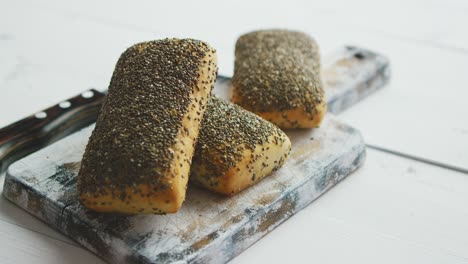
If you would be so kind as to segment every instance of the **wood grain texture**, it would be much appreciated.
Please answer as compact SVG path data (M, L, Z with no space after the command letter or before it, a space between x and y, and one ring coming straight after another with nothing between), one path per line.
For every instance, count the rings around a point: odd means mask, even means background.
M365 155L365 147L361 136L356 130L335 120L330 115L320 129L290 131L288 135L292 138L293 148L290 160L281 170L233 198L224 198L194 187L190 187L183 208L176 214L163 216L155 215L122 216L95 213L85 209L78 202L76 195L76 176L83 151L93 127L87 128L21 160L10 166L5 179L4 194L6 198L70 237L110 263L148 263L182 261L197 263L202 262L223 263L241 252L274 228L322 194L363 163Z
M329 99L333 99L332 105L332 109L340 111L349 106L376 89L382 87L388 79L388 77L386 69L389 67L388 60L384 57L370 51L358 48L346 48L344 47L334 52L326 65L327 69L323 77L327 86L326 90L330 91ZM219 78L214 92L223 97L227 98L230 91L230 78ZM53 232L41 227L36 229L64 241L64 238L58 236ZM364 58L355 54L367 54ZM349 104L342 104L341 101L347 101ZM51 221L44 221L50 225ZM74 237L65 232L64 233L73 238ZM379 80L381 81L375 82L372 80Z
M72 264L103 264L102 260L95 257L92 253L88 252L73 244L69 244L53 238L29 230L24 228L20 228L12 223L1 222L0 227L0 235L2 239L0 241L0 246L2 253L1 263L4 264L30 263L39 264L63 263ZM11 254L13 252L18 254Z
M254 263L378 263L390 264L399 263L468 264L468 207L466 203L468 199L468 179L467 175L368 149L365 165L321 197L234 259L229 264Z
M354 43L382 51L391 58L394 71L392 84L383 91L369 98L340 117L361 130L369 142L441 161L466 163L467 123L460 122L467 114L465 105L467 90L462 87L468 80L465 73L467 58L460 51L467 48L468 36L465 32L468 6L464 0L406 1L289 1L279 2L263 1L227 2L220 5L217 1L185 3L191 5L181 11L179 1L154 2L143 1L137 10L129 1L113 1L111 13L109 3L86 0L73 3L51 0L40 2L24 0L5 2L0 10L3 27L0 31L0 61L2 104L0 114L0 126L5 125L91 86L104 88L108 83L116 58L125 47L139 41L168 36L190 36L205 39L217 47L222 58L220 73L231 74L233 46L237 35L253 29L276 27L303 29L318 38L325 54L341 44ZM468 178L464 175L370 150L364 167L310 206L289 220L237 258L233 263L283 263L310 262L332 263L468 263L466 192ZM83 250L71 254L67 244L50 242L49 238L36 232L23 232L20 227L8 225L0 221L2 263L102 263L96 258L92 261ZM0 199L0 219L56 237L60 235L6 200ZM174 19L172 10L176 10L180 16L191 20ZM440 100L444 100L443 106L432 111ZM442 121L437 127L432 125L435 119ZM200 12L211 12L209 16L199 16ZM387 117L396 122L386 123ZM395 112L395 99L399 102ZM222 8L230 12L219 12Z
M170 262L180 260L192 262L205 261L220 263L227 261L259 239L289 217L319 196L361 165L364 158L364 144L360 135L357 131L336 121L332 117L325 121L321 129L289 131L294 147L291 159L283 169L268 179L231 199L223 198L194 187L190 188L184 207L178 214L167 216L108 216L88 211L79 205L76 198L76 175L84 148L92 128L88 128L18 162L11 167L6 177L4 193L7 198L109 262L136 263ZM389 80L389 62L384 56L356 47L344 47L336 52L327 60L323 74L327 100L332 111L339 112L352 105L384 85ZM230 78L219 79L214 92L224 98L230 97Z
M391 58L394 72L391 85L385 91L362 104L343 117L348 122L361 130L371 144L465 168L468 163L465 153L468 146L468 122L459 122L468 115L466 100L468 90L462 87L468 80L465 70L468 66L467 51L468 36L464 30L468 5L464 0L435 0L428 3L419 0L373 1L366 0L350 1L333 0L322 2L298 0L275 3L268 1L242 1L221 6L215 1L185 3L182 9L179 2L166 2L157 4L153 1L143 1L138 9L133 9L132 4L125 1L112 1L112 12L108 12L109 3L87 0L72 4L51 0L41 3L29 0L10 2L2 9L0 19L5 26L0 33L0 80L2 84L2 106L5 111L0 111L0 126L5 125L91 86L102 88L107 87L117 56L132 43L150 39L179 36L185 37L189 36L207 41L217 48L220 58L220 73L227 76L232 74L235 41L239 35L255 29L280 27L301 30L314 36L319 42L322 54L329 54L335 47L350 43L378 50ZM174 20L172 10L176 10L179 16L187 19ZM211 15L199 17L197 13L212 10ZM163 10L157 16L153 14L155 10ZM217 27L208 26L215 20Z

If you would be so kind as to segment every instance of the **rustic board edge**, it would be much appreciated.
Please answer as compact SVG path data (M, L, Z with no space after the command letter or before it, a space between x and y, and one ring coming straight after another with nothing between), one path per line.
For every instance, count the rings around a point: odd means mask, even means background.
M245 212L250 219L245 224L238 226L236 230L227 237L213 233L210 237L216 238L221 237L209 245L213 254L194 254L193 258L188 262L199 263L224 263L232 259L266 235L295 214L320 197L364 164L366 153L364 143L355 154L357 154L350 164L350 167L342 170L343 160L337 160L325 168L327 172L322 179L326 183L321 192L311 196L303 195L310 186L316 184L313 178L301 185L297 186L284 194L282 199L277 200L276 202L263 210L253 213L249 209ZM217 260L205 258L203 257L219 255ZM234 220L240 216L234 216ZM215 253L221 250L221 253ZM206 241L199 241L204 243Z
M242 215L235 215L230 220L230 225L207 236L193 244L182 252L171 252L158 255L156 261L163 263L183 262L198 263L223 263L232 259L282 223L326 192L362 165L366 155L364 142L359 132L355 130L357 139L347 153L326 166L321 178L311 176L322 173L318 171L311 171L311 175L304 183L285 190L282 199L278 199L267 207L256 210L247 208ZM29 185L7 172L5 179L4 197L53 228L66 235L98 256L107 261L122 263L154 263L155 260L139 254L135 255L135 251L128 247L126 243L118 238L112 238L110 234L96 230L76 217L66 203L53 204L43 194L36 191L33 186ZM318 180L323 187L320 191L312 195L306 191L316 185ZM103 241L114 241L123 252L117 252ZM71 230L88 233L77 236ZM49 217L55 215L61 216L53 219Z
M194 242L172 250L149 257L135 249L135 245L130 243L123 238L115 236L112 232L102 232L88 223L81 221L75 210L80 205L66 201L51 201L47 195L34 189L34 183L28 179L14 176L15 172L6 172L3 196L58 231L68 236L104 260L111 263L150 263L159 262L166 263L170 262L185 263L224 263L235 257L290 217L312 202L362 165L365 159L365 144L358 130L352 129L353 135L351 145L342 152L347 154L342 155L337 159L327 161L321 170L310 170L310 175L300 184L285 189L281 196L259 208L246 208L241 214L237 212L228 218L229 225L206 235ZM346 47L335 53L333 60L329 60L331 67L325 68L324 81L329 112L336 113L343 111L381 88L390 80L390 68L388 59L380 54L365 49L354 47ZM230 90L218 88L219 95L223 95ZM226 87L230 81L226 78L219 87ZM311 191L315 185L315 192Z

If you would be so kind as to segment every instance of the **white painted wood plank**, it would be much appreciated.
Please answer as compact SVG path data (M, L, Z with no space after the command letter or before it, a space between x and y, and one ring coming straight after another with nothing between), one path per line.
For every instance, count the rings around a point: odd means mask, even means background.
M323 27L330 23L351 27L374 34L391 36L422 44L468 53L468 35L464 34L468 4L461 0L434 0L430 1L422 0L405 0L383 1L362 0L352 1L341 0L321 1L296 0L279 2L263 1L237 1L233 3L225 3L221 6L214 0L191 3L183 3L179 1L173 1L157 4L153 1L140 1L138 10L133 8L131 3L124 1L113 1L111 13L102 11L109 8L109 4L104 2L98 3L92 0L82 1L73 5L57 0L39 4L31 1L37 7L55 12L71 14L79 18L122 27L132 27L140 29L152 29L167 30L171 32L191 32L195 34L223 30L240 29L246 26L251 27L255 23L256 27L273 26L300 28L306 25L319 25ZM199 10L221 10L204 17L197 16ZM207 27L213 19L219 27ZM174 20L174 15L181 19ZM158 15L154 16L155 11Z
M465 87L468 82L468 75L464 73L468 67L468 56L431 47L418 45L397 40L384 40L372 37L366 37L366 42L370 46L379 46L384 54L391 58L392 77L389 85L384 89L344 112L340 117L361 130L367 143L409 154L468 169L468 108L466 102L468 91Z
M229 73L231 69L233 42L238 34L255 28L276 26L293 27L309 31L319 40L325 52L344 43L362 44L387 54L393 60L394 77L391 86L347 112L343 117L362 130L367 140L373 144L384 142L394 149L403 150L417 150L416 154L446 161L454 160L452 156L459 156L458 163L463 163L463 153L455 155L465 148L467 130L465 106L462 99L466 97L466 89L462 89L466 82L466 58L442 47L424 45L423 41L409 41L397 36L413 36L436 27L439 42L464 48L466 34L449 28L466 25L466 18L452 17L451 13L436 13L437 17L428 16L418 25L421 13L435 3L446 3L466 15L466 1L427 1L413 17L409 16L414 10L404 11L410 23L399 23L395 9L385 10L389 14L379 13L376 18L386 17L383 28L380 20L372 20L372 28L353 28L352 20L343 15L342 22L352 25L345 30L329 21L347 12L354 13L356 9L347 9L349 5L344 5L338 10L334 2L321 8L316 2L311 10L302 6L295 8L293 0L274 7L270 5L261 16L254 16L259 9L246 9L240 4L212 4L211 8L230 8L231 12L218 14L187 23L176 19L168 20L175 13L166 11L162 7L133 9L131 16L118 11L120 3L112 4L112 12L106 10L110 4L93 3L69 5L72 11L67 13L47 2L44 9L37 9L33 3L13 1L2 1L0 24L6 25L0 29L0 73L11 74L18 79L5 82L3 77L0 87L3 99L0 108L0 126L6 124L91 86L107 85L113 65L123 48L134 42L155 37L152 30L161 28L182 36L186 34L207 38L218 46L223 57L222 72ZM318 246L317 255L323 257L323 262L373 258L375 263L379 252L389 260L425 260L427 251L386 237L373 239L376 233L356 231L345 223L336 225L334 230L344 230L348 233L332 232L329 227L333 221L323 217L313 231L308 243ZM387 216L388 220L374 219L372 223L380 221L391 226L390 220L397 220L395 227L406 224L411 212L424 212L430 220L438 211L466 220L466 213L458 215L452 211L461 211L459 201L466 196L454 198L450 194L447 199L451 202L434 208L432 215L424 203L409 203L410 207L399 198L396 204L407 210ZM453 189L452 183L458 184L451 173L442 170L438 175L433 175L427 183L435 188L440 185L449 190ZM304 235L303 229L294 232L282 226L270 236L281 231L291 256L296 252L290 247L305 248L291 242ZM439 217L443 232L452 235L454 231L446 230L449 225L459 229L464 225L452 220ZM371 201L375 195L389 196L378 200L387 206L394 197L384 190L380 193L364 196ZM124 18L132 22L138 20L138 16L152 18L149 23L142 25L124 23L114 18ZM393 175L386 169L393 167L391 159L382 158L380 163L387 166L374 175ZM261 250L255 246L246 253L255 255L243 260L250 263ZM320 218L324 211L306 215L307 223ZM354 214L365 217L374 212L368 208L362 208ZM88 17L77 13L81 10L90 10L97 15ZM423 91L423 98L415 104L410 98ZM420 216L410 223L414 225L426 222L426 218ZM274 247L265 247L269 254L283 252ZM381 30L386 27L396 25L398 32ZM439 262L447 260L443 254L432 261ZM372 249L378 248L375 254L364 250L368 245ZM375 162L370 151L367 166ZM412 182L404 191L411 193L414 187ZM460 241L459 237L467 232L463 229L453 243ZM329 238L327 243L318 244L322 237ZM214 28L209 22L211 18L218 22ZM340 211L345 207L337 203L335 210ZM398 112L394 111L394 100L398 101ZM329 200L334 190L320 201ZM428 113L421 122L419 113ZM196 7L187 8L196 15ZM432 194L420 193L421 199ZM366 243L358 239L363 236L368 239ZM431 236L434 230L423 229ZM385 118L379 118L380 112L384 112ZM438 193L439 197L446 197L446 193ZM421 182L426 178L418 173ZM365 12L365 5L358 5ZM70 54L68 47L76 51ZM432 59L433 53L437 54L436 59ZM404 184L406 178L399 177ZM440 98L444 104L437 104ZM354 18L359 20L359 12ZM280 261L280 256L272 254ZM74 67L72 73L67 69ZM428 17L432 24L427 24Z
M276 229L239 256L231 263L295 263L308 260L324 263L362 262L371 263L468 263L468 239L465 235L468 231L468 209L465 204L468 199L468 179L465 175L369 150L366 165L314 203ZM55 242L51 245L46 238L38 238L34 235L16 235L17 245L32 243L45 252L54 252ZM31 263L26 259L21 259L24 253L20 248L15 249L11 247L0 246L0 250L8 248L8 258L21 260L14 263ZM51 256L44 254L35 257L37 263L61 263L50 261ZM73 253L66 252L60 254L66 259L75 259ZM6 243L8 236L1 236L0 243ZM22 249L32 255L33 249L26 247ZM6 224L0 221L0 230L4 230Z
M9 8L0 10L0 20L7 25L0 33L4 36L0 43L0 71L5 75L0 79L3 98L1 108L9 111L0 111L0 126L6 124L92 86L106 87L116 59L123 50L132 43L148 39L166 36L190 36L205 39L219 49L220 73L228 74L232 73L233 47L238 35L249 30L265 27L289 27L307 31L318 39L324 54L346 43L359 44L381 52L391 59L394 72L391 85L345 114L344 119L362 130L367 141L372 144L461 167L468 168L468 122L462 122L468 114L464 98L468 97L468 90L463 88L468 79L464 69L468 69L468 55L395 37L392 32L387 34L366 31L351 22L347 25L348 17L340 12L349 7L350 13L358 7L352 5L334 6L334 2L313 8L288 2L277 5L267 5L269 11L260 17L255 15L265 10L265 5L254 4L246 10L239 4L210 5L197 2L189 4L189 8L178 11L176 20L171 10L178 10L180 3L174 2L156 5L152 2L143 2L138 10L130 10L130 4L125 2L112 2L112 12L105 12L110 4L91 1L72 5L52 1L44 3L19 1L8 4ZM231 12L213 12L212 16L199 17L197 11L206 8L223 8ZM371 24L391 23L375 17ZM463 4L452 2L446 8L457 7L464 8ZM209 26L212 21L217 21L217 27ZM404 33L407 27L399 26ZM409 3L409 9L414 8L414 4ZM241 12L243 20L237 19Z
M307 261L319 263L468 263L468 215L468 208L465 203L468 199L468 179L466 175L457 173L374 151L369 149L366 165L330 191L324 196L295 216L233 260L232 263L297 263Z
M64 264L62 263L79 264L83 263L92 264L102 264L104 262L84 249L73 245L67 244L57 240L4 222L0 222L0 249L1 263L6 264L30 263L41 264Z
M70 239L56 231L52 229L44 223L39 220L28 213L2 197L0 199L0 225L6 224L6 223L18 226L20 228L26 229L30 231L50 237L64 242L70 244L78 245ZM4 192L3 191L4 181L4 174L0 176L0 193Z
M320 129L315 130L289 131L288 135L291 139L292 147L291 154L285 166L256 185L229 199L223 199L193 186L189 186L187 197L183 207L177 213L164 216L156 215L140 215L132 217L121 217L113 215L94 214L78 203L76 189L76 178L81 157L93 127L89 127L16 162L7 171L3 196L64 233L111 263L170 263L178 261L193 263L223 263L235 256L326 191L363 164L365 157L365 147L359 132L345 124L335 122L332 116L327 116ZM174 227L171 223L177 223Z
M362 31L378 36L389 37L403 40L424 46L430 46L462 53L468 53L468 34L464 34L466 29L468 6L467 1L456 1L434 0L430 1L422 0L404 0L384 1L359 0L355 1L326 1L336 19L341 18L341 22L347 21L348 25L356 27ZM310 9L314 9L315 3L308 1Z
M57 233L47 228L45 225L33 218L29 217L29 215L22 211L17 210L17 208L10 203L4 200L0 200L0 219L12 223L14 223L20 226L25 227L30 229L62 240L71 243L68 239ZM61 70L61 67L66 65L65 61L60 62L56 62L52 67L56 67ZM43 42L42 44L38 45L40 49L47 49ZM48 28L53 27L56 23L51 23L43 28ZM0 191L3 187L3 178L0 178L1 183L0 186ZM46 34L50 31L46 30L41 33ZM46 80L52 78L49 76L44 79ZM34 15L34 12L30 12L29 15ZM38 56L44 56L44 54L38 54ZM39 74L38 77L42 77L44 75ZM22 80L22 78L18 78L14 80ZM10 55L10 53L5 53L5 55ZM39 48L35 46L31 48ZM37 61L41 61L40 57ZM20 107L23 105L15 105ZM26 32L30 29L26 29L25 32ZM48 67L45 64L44 67ZM7 111L6 113L12 113ZM88 71L87 67L85 70ZM10 90L13 91L18 91L16 90ZM71 45L74 43L70 43Z
M18 1L8 3L8 8L0 8L0 24L5 25L0 30L0 89L2 96L0 116L0 126L4 126L36 111L40 110L91 87L102 88L107 88L114 66L121 52L133 43L157 37L154 33L115 28L81 20L77 21L65 15L44 12Z

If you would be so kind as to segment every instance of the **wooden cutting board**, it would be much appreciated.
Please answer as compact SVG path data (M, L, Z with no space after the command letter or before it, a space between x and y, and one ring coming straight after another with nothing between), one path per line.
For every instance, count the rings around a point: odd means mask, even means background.
M332 115L328 115L319 129L286 131L292 142L291 156L285 166L256 185L231 198L226 198L189 185L186 201L179 213L168 215L143 215L129 216L96 213L85 209L77 202L76 179L82 156L93 126L88 127L16 162L9 167L5 180L4 196L11 201L69 237L110 263L223 263L237 255L291 216L306 206L360 166L365 159L365 145L360 133L355 129L336 120ZM382 56L357 48L347 48L339 51L324 71L325 86L330 109L336 112L356 102L384 84L389 78L388 61ZM224 97L228 92L226 81L218 83L215 93Z

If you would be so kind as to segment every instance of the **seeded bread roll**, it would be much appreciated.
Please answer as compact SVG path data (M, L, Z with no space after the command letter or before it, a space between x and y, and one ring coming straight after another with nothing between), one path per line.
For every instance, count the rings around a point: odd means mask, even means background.
M232 82L233 86L232 102L236 103L244 108L257 114L282 128L311 128L319 126L326 111L326 103L320 75L320 59L317 44L313 39L304 33L285 30L263 30L249 33L241 36L236 43L235 54L235 68Z
M190 165L201 120L206 108L207 102L216 77L217 63L215 50L202 41L187 39L166 39L137 44L126 50L121 56L114 71L109 88L109 93L88 144L81 165L78 181L78 190L82 204L90 209L101 212L138 213L175 213L184 201Z
M209 100L202 124L192 163L190 180L205 188L218 193L230 196L243 190L259 181L281 167L289 155L291 144L287 135L274 125L258 116L222 99L212 96Z

